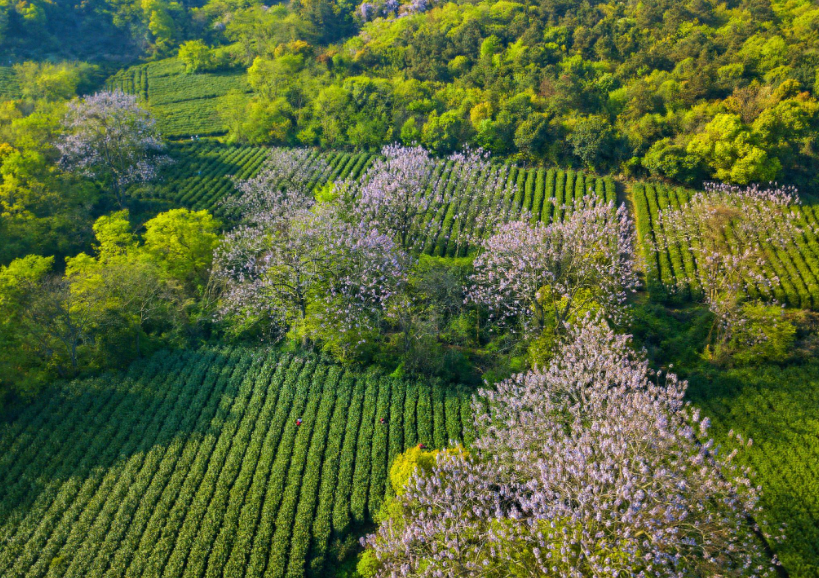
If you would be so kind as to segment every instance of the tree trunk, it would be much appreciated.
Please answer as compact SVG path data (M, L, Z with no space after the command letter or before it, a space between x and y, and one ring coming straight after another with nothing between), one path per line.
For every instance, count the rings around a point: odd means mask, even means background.
M70 346L70 354L73 374L76 375L77 373L77 348L76 339L72 339Z
M302 348L307 349L309 345L309 341L308 337L304 328L304 322L306 319L306 300L302 299L299 306L300 308L300 316L302 336Z

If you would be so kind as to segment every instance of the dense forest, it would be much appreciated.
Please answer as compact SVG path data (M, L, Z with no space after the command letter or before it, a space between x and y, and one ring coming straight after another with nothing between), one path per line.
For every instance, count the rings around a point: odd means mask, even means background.
M438 153L452 152L467 143L521 161L573 166L634 176L650 175L693 185L711 179L735 183L783 181L809 188L815 187L817 106L816 48L819 13L811 2L710 1L634 3L561 2L363 3L315 1L267 6L259 3L212 1L200 6L171 2L69 4L25 2L3 6L2 47L13 59L39 58L120 62L139 58L177 55L191 73L215 69L245 71L251 91L233 90L220 106L230 142L323 146L375 150L394 141L417 142ZM22 91L36 92L29 80Z
M807 0L704 0L635 2L464 0L296 0L268 5L252 1L0 0L0 395L0 576L19 577L515 577L819 577L818 407L819 354L819 7Z

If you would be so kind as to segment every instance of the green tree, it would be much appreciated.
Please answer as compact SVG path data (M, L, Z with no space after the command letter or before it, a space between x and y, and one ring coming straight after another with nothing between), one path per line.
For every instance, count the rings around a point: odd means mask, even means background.
M149 33L148 38L154 51L161 54L167 52L175 43L179 34L177 23L175 19L183 9L179 3L162 0L140 0L143 14L143 21Z
M774 156L782 163L784 171L791 173L805 169L812 170L811 159L805 152L812 150L816 142L816 132L819 127L819 103L805 93L798 93L792 97L784 99L774 105L763 110L751 125L752 134L764 149Z
M91 237L91 212L100 193L93 183L60 170L55 163L57 154L52 145L57 136L64 109L63 105L39 100L32 108L21 103L0 107L0 239L0 263L8 263L14 259L32 253L61 257L75 253L87 244Z
M438 153L446 153L451 152L458 148L464 141L465 122L458 110L449 110L440 115L433 112L423 126L422 133L422 143L430 149Z
M161 214L145 223L144 250L168 275L182 283L201 291L207 280L213 257L213 252L219 240L219 222L205 210L195 212L187 209L175 209Z
M704 131L694 136L687 146L687 152L700 158L709 168L713 177L721 181L739 184L748 184L754 182L765 182L775 180L781 169L781 165L777 157L771 157L751 131L738 115L724 113L716 115L705 127Z
M256 57L247 72L249 85L265 100L273 100L286 94L288 89L294 82L298 74L305 67L305 57L301 54L285 54L273 59Z
M69 99L76 95L78 87L85 79L91 68L87 65L79 65L65 62L57 64L49 63L26 62L14 65L14 71L21 93L25 98L34 99L43 99L51 101L57 101Z
M95 249L101 260L106 261L133 252L137 247L137 240L129 221L129 211L126 209L107 215L99 217L92 227L97 241Z
M98 259L82 254L75 258L67 260L66 279L70 291L76 302L74 309L90 320L96 337L94 341L97 363L105 364L108 358L114 365L142 356L144 338L152 333L160 335L172 330L182 317L182 293L178 284L166 276L159 265L136 251L105 259Z
M323 146L339 146L344 144L349 121L350 107L349 93L341 86L333 84L322 89L317 96L313 108L313 113L321 130L320 140Z
M31 255L14 261L7 266L0 268L0 304L4 312L4 318L0 325L0 341L3 345L0 364L4 369L0 382L30 393L52 375L67 377L76 375L80 368L83 345L93 340L96 312L93 308L84 306L67 281L50 273L54 258Z
M549 126L548 119L542 116L534 116L533 116L519 124L515 131L514 142L517 149L523 154L525 158L534 159L542 157L545 148L549 139Z
M78 310L86 310L86 315L92 319L97 344L95 353L119 361L141 356L143 337L153 333L161 335L183 324L184 281L195 284L209 258L203 253L215 244L214 232L216 225L205 211L196 213L181 209L158 215L146 224L146 244L141 246L133 232L125 210L101 217L94 224L96 257L81 253L75 257L66 259L66 279Z
M0 266L0 306L4 314L0 317L0 397L4 393L4 389L14 388L19 393L30 393L43 381L49 377L48 369L41 368L35 373L32 368L44 363L47 348L42 340L38 339L39 335L30 331L30 319L29 314L36 290L50 272L53 264L53 257L42 257L35 255L13 260L8 266Z
M601 167L607 161L613 158L613 149L615 145L615 134L613 128L607 120L599 116L590 116L579 119L575 124L567 139L572 148L575 155L580 158L587 167L592 169Z
M200 71L209 70L214 66L215 60L212 49L200 40L190 40L180 45L177 58L184 64L187 72L192 73Z
M671 139L667 138L655 142L649 149L641 160L642 165L647 169L652 176L659 177L665 177L682 182L691 183L701 178L701 166L699 157L687 153L685 146L677 144Z
M422 134L415 117L410 117L403 123L400 133L401 141L407 146L419 143L421 140Z

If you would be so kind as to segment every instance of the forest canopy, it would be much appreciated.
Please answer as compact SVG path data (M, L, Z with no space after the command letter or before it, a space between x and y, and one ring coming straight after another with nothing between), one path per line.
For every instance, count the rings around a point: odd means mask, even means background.
M712 179L741 185L781 180L811 190L815 186L817 162L815 135L819 120L817 57L819 10L809 1L746 0L633 3L544 1L538 2L363 2L312 0L267 6L260 3L212 0L200 6L153 0L137 4L100 2L78 8L34 1L0 5L0 46L14 58L86 59L81 31L95 30L96 40L116 39L109 52L95 52L95 61L178 57L190 75L227 68L246 77L251 91L235 90L222 98L217 108L230 142L319 146L374 151L391 142L418 143L439 154L448 154L469 144L518 161L585 168L634 176L653 176L693 185ZM64 37L69 30L72 41L63 47L30 39Z

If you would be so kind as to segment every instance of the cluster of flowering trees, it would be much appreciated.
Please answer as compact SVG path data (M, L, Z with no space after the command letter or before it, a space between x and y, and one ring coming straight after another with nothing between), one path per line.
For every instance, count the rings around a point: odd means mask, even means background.
M492 236L480 243L482 251L476 259L469 299L490 309L490 317L503 323L514 322L526 335L540 334L547 328L556 333L562 333L577 314L596 309L617 323L622 320L627 294L638 286L634 257L634 231L624 205L618 208L593 196L586 196L571 204L563 220L547 224L516 221L502 225Z
M367 336L378 329L383 316L388 314L392 302L406 282L408 256L391 234L401 231L375 219L382 212L374 212L370 218L353 220L334 202L316 204L309 186L321 168L307 170L300 151L292 154L274 150L265 169L258 177L239 185L243 194L229 204L242 214L243 223L229 233L217 250L213 277L221 291L220 316L238 322L239 329L256 324L274 339L283 337L289 330L306 342L310 337L334 335L331 349L344 358L367 341Z
M757 493L746 470L732 463L737 450L727 453L705 437L710 423L683 401L686 384L670 374L661 379L631 349L628 337L616 334L591 315L573 326L549 365L503 381L476 403L477 422L482 432L470 451L440 453L430 473L417 468L388 510L392 515L362 541L367 549L358 568L369 576L620 576L766 576L774 573L749 520L758 512Z
M382 511L380 528L365 539L359 571L366 576L599 576L626 575L683 577L696 575L771 576L773 564L763 550L753 518L758 514L757 493L748 473L706 437L710 422L683 401L687 385L673 375L654 374L626 337L611 330L626 318L628 294L638 287L634 249L634 229L626 211L589 194L560 209L561 218L547 224L524 220L504 222L490 205L485 212L494 218L478 227L486 237L469 239L475 252L460 290L466 303L485 313L491 327L503 329L550 351L536 358L534 370L516 375L483 392L475 405L479 436L469 449L436 454L434 468L417 468ZM331 210L384 233L407 258L405 288L413 289L415 237L437 225L427 183L434 171L424 150L391 148L362 181L341 186L341 206ZM693 198L689 214L665 214L667 238L703 243L716 255L722 244L729 243L737 259L723 259L711 271L701 265L702 282L714 312L725 320L718 305L737 282L754 271L751 250L772 230L759 208L749 206L754 199L787 207L790 201L785 194L724 189ZM463 163L462 170L486 170L480 154ZM395 302L411 309L414 305L410 290ZM710 230L714 238L695 241L694 231Z
M228 210L241 216L242 223L226 236L217 252L213 279L220 296L220 315L241 331L253 328L276 340L287 335L319 343L345 358L390 332L404 336L395 340L405 355L421 341L438 342L442 334L472 334L480 341L480 319L489 320L483 327L511 329L515 339L535 339L545 333L555 336L564 334L571 320L590 310L601 311L614 323L622 321L627 294L638 286L633 255L633 227L624 207L618 208L591 195L576 199L570 206L561 207L562 219L549 224L535 223L525 215L520 221L504 223L505 212L495 188L508 186L495 178L486 153L469 149L448 158L446 174L423 147L384 147L382 154L360 178L337 183L314 198L312 189L326 167L306 162L308 151L274 151L261 175L239 184L241 194L228 201ZM456 259L432 259L421 254L443 235L460 248L472 247L471 254L464 263ZM438 184L442 174L457 175L458 193ZM454 320L460 325L458 331L441 328Z

